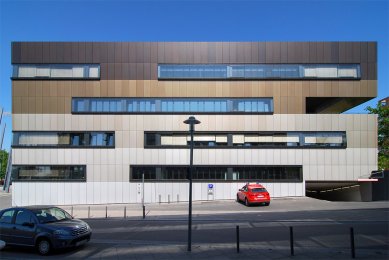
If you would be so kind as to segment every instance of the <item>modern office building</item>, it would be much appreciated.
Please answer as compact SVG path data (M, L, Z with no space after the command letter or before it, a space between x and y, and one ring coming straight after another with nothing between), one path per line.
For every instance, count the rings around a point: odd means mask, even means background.
M363 114L341 114L345 111L375 97L377 93L377 44L373 42L13 42L12 49L13 146L12 151L13 205L46 204L64 205L69 204L140 203L142 198L142 175L144 179L145 203L188 201L189 134L187 125L182 122L193 114L202 124L196 125L194 159L195 167L193 193L194 200L212 200L235 199L237 190L247 182L259 182L266 186L273 197L294 196L305 196L306 190L313 191L358 184L358 179L377 169L377 119L375 115Z

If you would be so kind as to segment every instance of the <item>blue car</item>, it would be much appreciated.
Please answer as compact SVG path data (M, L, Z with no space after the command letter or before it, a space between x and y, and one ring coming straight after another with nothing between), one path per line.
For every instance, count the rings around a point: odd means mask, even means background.
M79 219L75 219L67 212L57 207L49 206L29 206L27 207L18 207L5 209L0 211L0 240L4 241L7 245L12 245L36 247L37 251L42 255L46 255L50 253L52 249L74 247L81 245L89 241L93 232L87 223Z

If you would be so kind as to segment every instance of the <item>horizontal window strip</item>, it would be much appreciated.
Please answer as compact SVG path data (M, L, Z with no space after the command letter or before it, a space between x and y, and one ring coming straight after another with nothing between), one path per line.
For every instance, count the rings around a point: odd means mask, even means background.
M13 66L13 79L100 79L100 64L18 64Z
M158 78L161 79L343 79L361 79L360 64L234 64L158 64Z
M269 114L273 113L273 98L72 98L72 113L105 114L113 114L117 113L128 114L163 113L168 114L181 114L196 113L200 114L215 113L234 113L239 114L244 113Z
M61 181L86 182L86 165L12 165L12 181L52 181L56 182Z
M347 143L346 132L303 132L305 131L298 132L294 131L286 132L269 132L264 131L260 132L194 132L194 146L197 148L279 148L347 148ZM144 141L145 139L144 148L188 148L190 144L190 136L188 132L145 132Z
M13 140L12 147L21 147L32 148L36 147L51 148L83 148L87 147L98 148L115 148L115 132L13 132Z
M192 178L195 181L246 181L269 182L302 182L303 179L302 166L215 166L194 166ZM134 165L130 167L130 181L141 181L144 175L144 180L149 182L158 181L163 181L167 182L172 181L187 181L188 178L189 166L167 165L160 166L150 165Z

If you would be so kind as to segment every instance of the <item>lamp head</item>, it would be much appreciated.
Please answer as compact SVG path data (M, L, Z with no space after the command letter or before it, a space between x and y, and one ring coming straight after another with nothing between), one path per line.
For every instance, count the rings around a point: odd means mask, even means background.
M186 120L183 122L186 124L193 125L202 123L193 116L191 116Z

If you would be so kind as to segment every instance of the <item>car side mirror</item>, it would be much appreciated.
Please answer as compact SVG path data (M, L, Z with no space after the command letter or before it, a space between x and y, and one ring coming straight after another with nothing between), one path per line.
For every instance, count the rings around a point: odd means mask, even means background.
M26 226L31 228L34 227L35 224L33 223L24 222L22 225L22 226Z
M244 191L241 189L239 189L239 191Z

